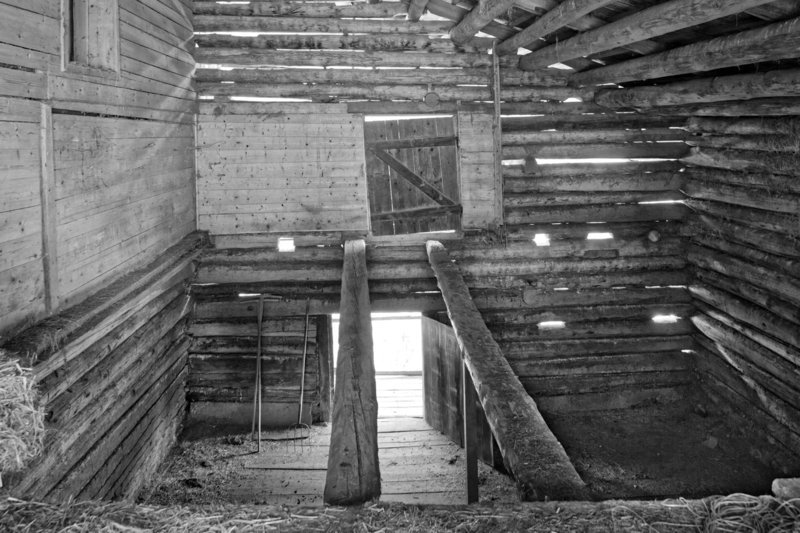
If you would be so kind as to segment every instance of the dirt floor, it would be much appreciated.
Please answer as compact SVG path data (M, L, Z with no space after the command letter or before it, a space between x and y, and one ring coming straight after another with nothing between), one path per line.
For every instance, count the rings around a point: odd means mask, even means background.
M629 499L680 497L693 498L738 492L753 494L770 494L771 480L782 475L758 462L749 454L749 449L760 436L746 434L746 428L732 428L723 416L714 413L698 402L685 401L662 405L652 404L636 408L561 415L546 417L549 425L564 446L578 472L598 499L614 498ZM760 445L765 451L769 446L765 439Z

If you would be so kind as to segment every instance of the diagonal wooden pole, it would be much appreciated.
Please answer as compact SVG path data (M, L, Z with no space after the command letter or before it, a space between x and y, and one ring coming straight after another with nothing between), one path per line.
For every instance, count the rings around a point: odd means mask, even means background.
M465 371L469 372L493 435L497 442L506 466L515 478L520 498L524 501L547 500L586 500L587 490L561 444L546 424L535 403L518 379L493 338L471 296L457 265L451 261L446 249L438 241L428 241L426 246L430 264L434 271L459 345L464 357Z

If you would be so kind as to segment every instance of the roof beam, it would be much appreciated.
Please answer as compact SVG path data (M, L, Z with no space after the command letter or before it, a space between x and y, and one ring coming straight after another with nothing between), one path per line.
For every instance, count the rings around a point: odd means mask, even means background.
M684 46L663 52L575 74L571 77L573 85L588 85L608 83L620 83L628 81L658 78L695 72L699 72L765 61L800 57L800 17L763 27Z
M407 20L411 22L418 22L420 18L424 12L428 3L428 0L411 0L411 1L408 7L407 16Z
M497 46L497 50L500 55L515 53L520 46L532 51L543 47L547 44L540 39L574 22L597 9L611 3L616 0L566 0L565 2L553 8L529 26Z
M767 0L673 0L641 11L598 28L577 35L563 42L552 45L524 56L520 60L520 68L527 70L546 67L563 61L587 56L700 24L723 17L736 14L771 1Z
M450 30L450 38L456 45L465 45L482 29L494 20L497 16L511 8L514 4L514 0L481 0L455 27Z
M599 91L595 97L595 102L608 108L634 108L638 109L662 106L706 103L723 101L742 100L764 97L777 97L800 96L800 68L759 73L705 78L662 85L637 87L625 89L611 89Z
M459 22L466 17L469 11L460 7L451 4L444 0L429 0L427 6L428 11L433 14L444 18L454 22ZM483 32L489 35L503 39L510 37L516 32L507 26L496 22L491 22L482 28Z

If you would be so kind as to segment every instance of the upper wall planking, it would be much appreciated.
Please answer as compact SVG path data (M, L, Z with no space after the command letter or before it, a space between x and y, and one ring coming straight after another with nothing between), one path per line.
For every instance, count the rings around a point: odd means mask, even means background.
M50 313L77 302L119 276L147 262L195 228L194 199L194 106L191 4L182 0L142 0L121 2L96 37L119 52L106 70L70 62L62 38L63 13L60 1L30 2L0 0L0 154L0 218L3 222L0 234L0 290L3 296L0 308L0 336L6 337Z

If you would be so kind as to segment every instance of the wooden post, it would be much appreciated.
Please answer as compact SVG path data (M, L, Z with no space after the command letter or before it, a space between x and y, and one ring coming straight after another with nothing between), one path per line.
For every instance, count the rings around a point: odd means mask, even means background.
M332 319L330 315L320 315L316 317L316 346L318 361L318 368L319 378L318 382L319 392L319 403L318 412L313 415L313 421L327 422L331 422L331 408L332 386L331 378L333 374L333 362L332 353L333 349L332 338Z
M479 445L477 437L477 412L476 405L477 397L474 385L465 361L462 365L463 416L464 445L466 460L466 495L468 504L479 502L478 471L478 451Z
M560 443L546 424L535 403L511 368L491 334L471 297L458 268L451 260L444 246L436 241L427 241L427 252L459 344L463 352L465 364L471 376L493 435L497 441L507 467L516 480L520 497L522 501L573 499L586 499L586 488Z
M44 277L45 299L45 308L47 313L51 315L59 306L59 297L56 208L55 201L55 180L53 146L53 130L52 107L48 104L41 104L40 142L41 170L40 191L41 197L42 237L42 254Z
M342 280L339 337L339 350L337 362L330 448L324 498L325 503L336 505L358 504L380 496L380 476L378 458L377 423L377 403L365 245L363 239L345 242Z

